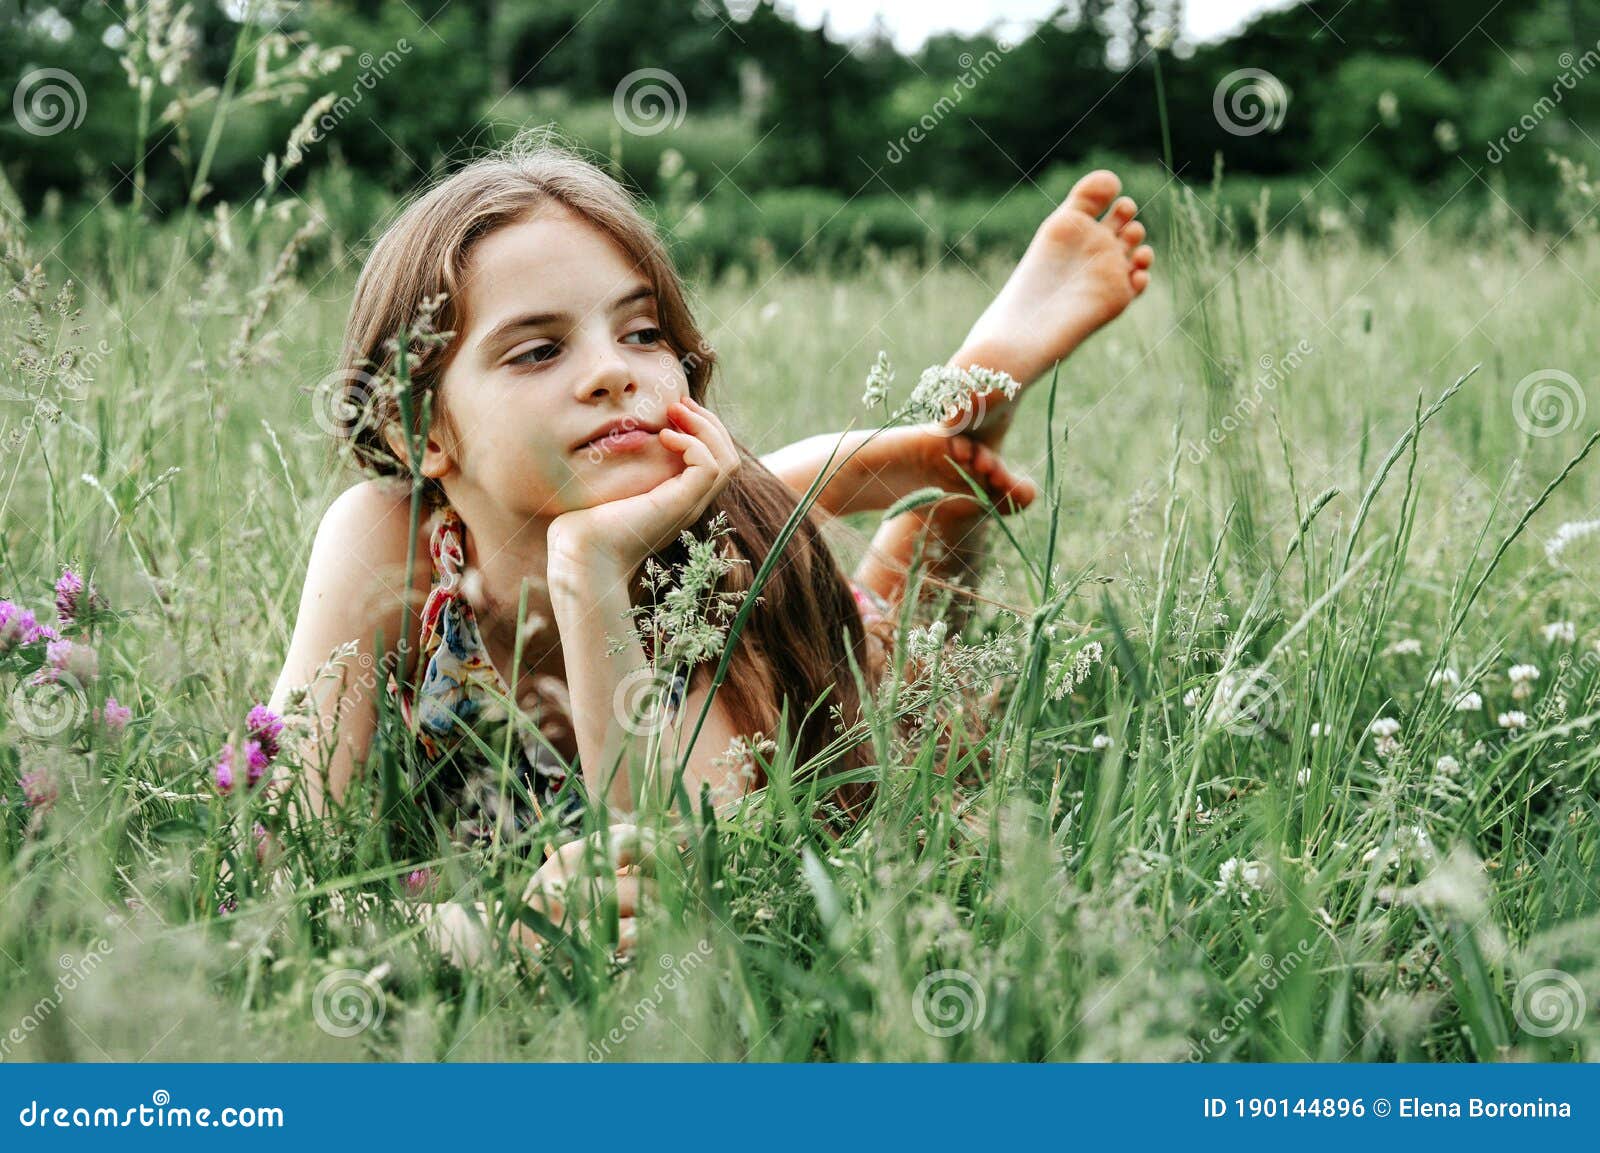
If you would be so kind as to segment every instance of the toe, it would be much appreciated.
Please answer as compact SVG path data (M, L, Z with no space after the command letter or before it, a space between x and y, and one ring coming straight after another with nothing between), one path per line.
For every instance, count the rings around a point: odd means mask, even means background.
M1131 262L1136 269L1148 269L1153 263L1155 256L1153 248L1148 245L1142 245L1134 249L1130 256Z
M1144 291L1149 284L1150 276L1148 271L1141 269L1137 269L1130 274L1130 284L1136 293Z
M958 435L950 438L944 454L957 465L967 466L972 460L975 443L971 437L964 435Z
M1134 249L1143 242L1146 236L1146 228L1141 222L1134 220L1129 222L1124 226L1119 234L1125 245L1130 249Z
M1131 197L1123 196L1116 199L1107 215L1106 219L1114 231L1121 229L1131 221L1137 212L1137 205Z
M1122 187L1118 177L1108 170L1100 169L1088 173L1075 184L1066 200L1066 207L1098 218L1114 200Z
M1017 476L1007 493L1009 507L1006 511L1019 511L1028 507L1034 502L1038 495L1038 486L1032 479L1025 476Z

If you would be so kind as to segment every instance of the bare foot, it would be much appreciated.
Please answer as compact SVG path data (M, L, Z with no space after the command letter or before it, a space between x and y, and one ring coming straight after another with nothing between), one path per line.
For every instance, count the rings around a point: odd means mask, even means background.
M962 498L939 501L940 513L974 514L983 510L963 474L971 477L999 511L1009 513L1028 507L1036 497L1039 489L1031 479L1010 470L996 451L967 435L952 435L937 423L887 429L870 438L828 483L819 502L831 513L886 509L906 495L934 486Z
M1098 329L1116 317L1148 286L1155 251L1144 242L1147 230L1134 217L1138 207L1130 197L1120 196L1120 178L1106 170L1095 170L1078 180L1064 203L1042 223L1017 268L973 328L962 348L961 366L976 364L1005 371L1025 385L1039 378ZM981 419L969 429L983 444L996 445L1011 421L1014 404L997 393L982 400Z

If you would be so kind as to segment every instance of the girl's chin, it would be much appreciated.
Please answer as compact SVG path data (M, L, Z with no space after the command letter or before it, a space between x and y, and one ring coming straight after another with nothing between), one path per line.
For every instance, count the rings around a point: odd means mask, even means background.
M656 454L631 454L607 460L594 467L590 475L587 490L587 504L594 505L627 499L650 491L682 471L681 461L677 458L664 459Z

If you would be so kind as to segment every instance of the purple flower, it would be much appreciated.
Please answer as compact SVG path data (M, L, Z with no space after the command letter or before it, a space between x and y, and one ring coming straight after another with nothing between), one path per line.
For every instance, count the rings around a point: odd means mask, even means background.
M270 834L263 824L256 822L253 826L252 833L255 840L255 855L258 863L263 863L271 846Z
M249 739L244 744L247 769L247 783L252 789L258 783L262 775L271 762L257 740Z
M39 624L32 612L9 600L0 600L0 654L15 646L35 644L42 640L55 640L58 635L53 628Z
M65 567L55 585L55 602L58 617L63 624L71 624L75 619L79 606L79 600L84 588L84 581L69 567Z
M131 719L132 713L130 709L118 703L115 697L108 695L104 706L100 713L100 719L107 730L113 734L119 734L124 730Z
M231 914L236 911L237 905L235 897L229 896L219 903L217 910L219 915L226 916Z
M45 770L39 769L22 774L19 778L28 806L40 811L46 811L51 808L59 795L57 787L51 775Z
M256 704L249 712L246 719L247 734L258 742L268 762L276 758L280 750L279 738L284 726L283 719L263 704Z
M234 785L234 749L230 742L224 745L219 759L214 768L214 780L218 791L225 795L231 793Z
M37 685L57 682L64 672L80 685L93 678L98 673L98 659L96 650L86 644L66 639L55 639L46 642L45 663L33 676L30 683Z
M404 883L406 892L412 896L419 896L425 893L432 885L433 879L430 869L417 869L408 874Z

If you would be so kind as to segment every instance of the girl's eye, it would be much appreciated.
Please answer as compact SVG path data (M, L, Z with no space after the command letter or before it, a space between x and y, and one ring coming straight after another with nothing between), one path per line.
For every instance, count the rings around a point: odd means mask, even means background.
M646 327L626 334L623 338L625 342L631 341L638 344L654 344L659 342L662 337L660 330L654 327Z
M551 343L533 347L512 358L508 363L513 364L536 364L543 363L553 358L559 348L558 344Z

